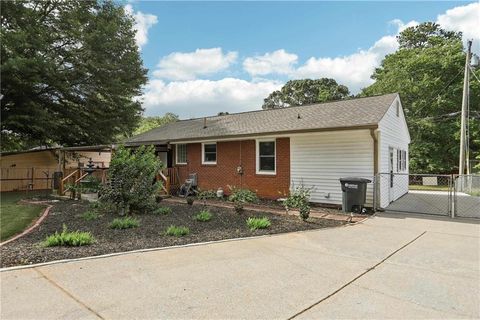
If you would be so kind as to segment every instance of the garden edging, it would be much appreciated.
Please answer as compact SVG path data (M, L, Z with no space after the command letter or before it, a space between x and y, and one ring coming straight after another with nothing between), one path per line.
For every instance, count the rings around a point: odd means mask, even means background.
M353 224L363 222L370 217L367 215L360 215L356 214L351 216L346 214L342 214L326 213L318 211L312 208L310 212L310 216L312 217L338 221L345 221ZM284 209L276 209L269 207L257 205L245 204L243 209L260 212L265 212L273 214L282 215L288 215ZM197 200L197 202L201 202L205 201L206 205L210 206L214 206L224 208L235 208L233 203L208 200ZM162 201L174 203L185 203L185 199L181 198L176 198L172 197L163 199ZM292 213L289 215L299 215L297 211L291 210Z
M11 242L20 238L28 234L38 227L41 223L48 215L50 211L50 209L54 206L50 205L45 208L45 209L41 216L35 221L33 225L26 229L21 233L5 241L0 243L0 247ZM24 202L34 204L39 204L41 203L29 202L24 201Z

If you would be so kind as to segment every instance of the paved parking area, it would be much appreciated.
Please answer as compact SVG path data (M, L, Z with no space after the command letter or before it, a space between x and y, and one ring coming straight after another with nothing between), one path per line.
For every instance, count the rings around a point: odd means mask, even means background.
M181 318L186 319L258 319L377 318L435 318L480 319L480 225L475 220L451 220L447 218L404 214L382 214L355 226L279 235L259 238L129 254L13 270L4 270L0 273L1 287L1 319L133 319Z

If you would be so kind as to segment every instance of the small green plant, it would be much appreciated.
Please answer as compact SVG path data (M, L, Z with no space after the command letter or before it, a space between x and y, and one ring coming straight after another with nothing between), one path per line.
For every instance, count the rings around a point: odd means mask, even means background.
M254 203L258 201L258 197L257 197L256 193L248 189L243 189L229 186L230 190L232 191L231 194L228 199L229 201L233 202Z
M187 197L186 200L187 204L191 206L192 204L193 206L194 201L194 197Z
M284 202L285 209L288 211L295 208L299 210L300 217L304 222L308 219L310 212L310 205L309 201L311 192L313 188L307 188L302 185L294 188L290 193L290 194Z
M299 208L299 212L300 218L304 221L305 221L309 218L310 212L310 206L308 202L304 202Z
M195 220L203 222L206 222L212 219L212 214L207 210L202 210L196 215L195 216Z
M116 218L111 222L110 227L110 228L115 229L125 229L139 227L141 222L137 219L132 217L124 217L122 218Z
M55 232L54 234L47 236L45 240L42 243L42 245L47 247L56 246L80 246L89 245L95 242L94 238L90 232L84 232L76 231L70 232L67 228L64 223L62 233Z
M169 207L160 207L158 208L153 211L154 214L163 215L171 214L172 213L172 209Z
M244 210L244 207L243 202L238 201L234 203L234 209L237 214L241 214Z
M247 225L251 231L253 231L259 229L263 229L268 228L271 224L270 220L266 217L258 218L251 217L246 220Z
M82 214L82 218L87 221L90 221L95 220L99 218L99 215L97 211L92 210L88 210Z
M204 191L200 191L197 195L197 198L200 200L214 199L217 197L216 192L215 190L202 190Z
M188 235L190 232L189 228L181 226L177 226L171 225L172 226L168 227L165 233L166 235L171 236L179 237L181 236Z

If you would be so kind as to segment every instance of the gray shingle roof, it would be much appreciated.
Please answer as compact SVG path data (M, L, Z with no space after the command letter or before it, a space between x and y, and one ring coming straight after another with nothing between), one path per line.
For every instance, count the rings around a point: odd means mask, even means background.
M397 93L384 95L301 106L269 110L262 110L218 116L206 117L206 128L204 128L204 118L182 120L159 127L133 137L127 141L126 145L134 145L154 142L159 143L220 138L239 136L259 135L294 132L349 128L350 127L372 127L377 125L398 95Z

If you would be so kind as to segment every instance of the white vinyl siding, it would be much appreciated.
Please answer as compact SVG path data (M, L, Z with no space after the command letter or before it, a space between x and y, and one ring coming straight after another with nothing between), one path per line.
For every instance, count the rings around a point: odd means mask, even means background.
M342 193L339 179L343 177L363 177L372 180L373 176L373 140L368 130L351 130L349 131L341 131L317 133L312 133L301 135L294 135L290 137L291 162L291 188L302 184L306 187L313 187L311 195L311 202L334 204L342 204ZM367 190L367 205L371 206L373 202L373 184L369 183Z
M393 103L379 123L379 171L381 174L379 182L379 205L384 208L392 201L397 199L408 192L409 154L409 148L410 138L403 111L400 100L397 98ZM395 173L401 173L394 176L394 186L390 190L390 180L388 174L391 169ZM393 149L393 166L391 168L389 150Z

